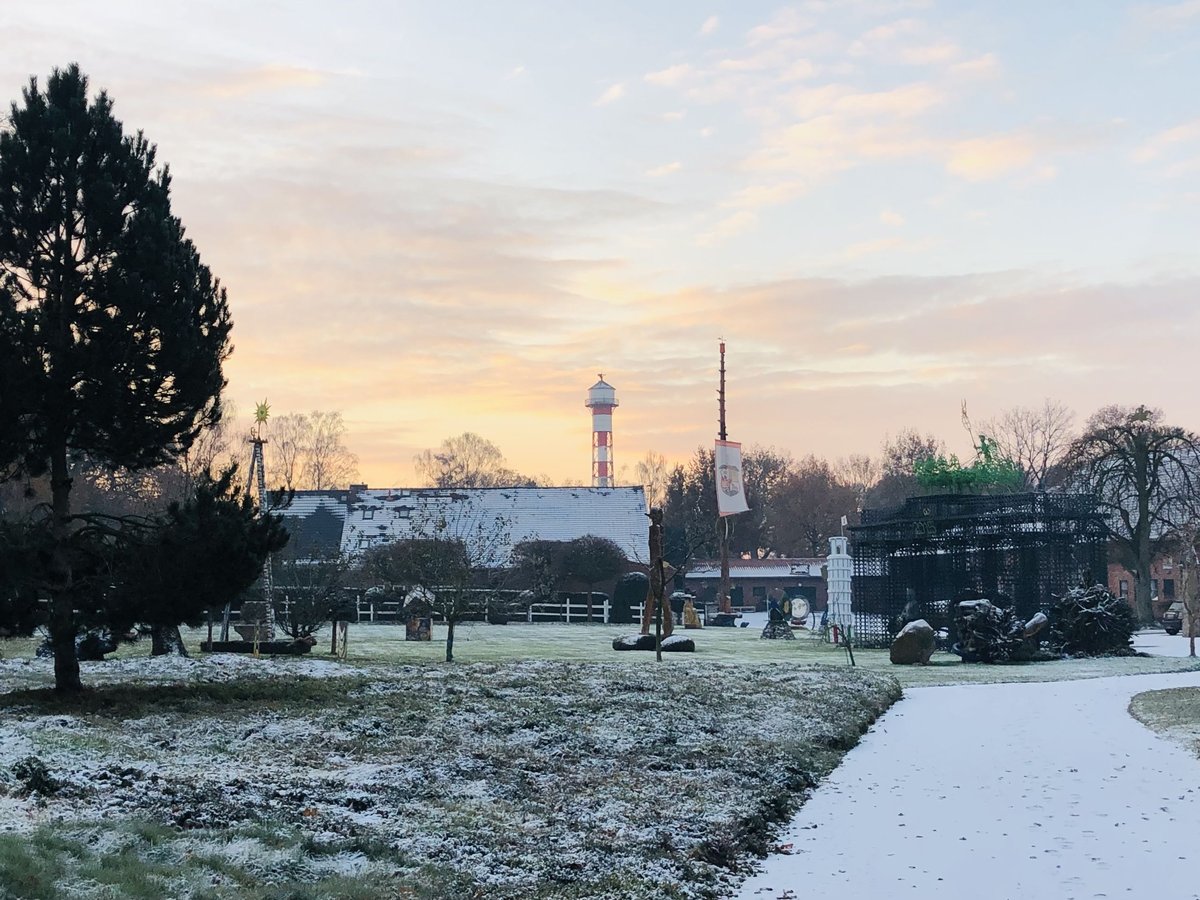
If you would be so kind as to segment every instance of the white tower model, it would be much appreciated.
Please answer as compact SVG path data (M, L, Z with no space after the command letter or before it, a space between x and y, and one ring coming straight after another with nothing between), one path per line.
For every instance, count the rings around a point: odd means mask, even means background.
M843 536L830 537L830 552L827 558L828 600L828 625L837 625L841 631L853 625L853 618L851 588L853 561L848 552L848 539Z
M601 372L598 382L589 389L588 398L584 405L592 410L592 486L605 488L614 487L614 472L612 438L612 410L619 405L615 397L615 389L605 381Z

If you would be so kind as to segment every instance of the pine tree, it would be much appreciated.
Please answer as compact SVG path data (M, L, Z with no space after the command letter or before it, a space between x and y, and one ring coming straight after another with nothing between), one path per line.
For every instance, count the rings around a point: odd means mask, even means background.
M56 687L64 692L81 689L74 646L77 604L87 602L85 581L75 585L71 537L81 521L71 504L70 458L80 453L112 468L142 469L173 459L188 449L201 429L221 419L222 363L230 353L230 321L225 294L171 212L169 171L156 166L155 149L141 133L126 136L105 92L88 101L88 79L73 65L52 73L43 92L32 78L0 139L0 479L50 474L53 548L43 581L50 600L49 626L55 653Z

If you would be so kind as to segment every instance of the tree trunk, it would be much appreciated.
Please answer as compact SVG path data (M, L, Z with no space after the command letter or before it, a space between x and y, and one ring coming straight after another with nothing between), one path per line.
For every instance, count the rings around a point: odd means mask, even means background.
M69 499L71 484L67 466L65 445L63 441L62 449L53 455L51 473L54 548L51 566L51 579L54 586L51 592L49 626L51 644L54 650L55 690L61 693L75 693L83 691L75 643L77 632L75 611L72 568L67 549L70 527L70 514Z
M1144 560L1139 559L1139 572L1137 573L1135 602L1136 606L1136 613L1139 625L1143 627L1154 624L1151 591L1150 562L1148 558ZM1147 558L1150 553L1147 549Z
M445 660L448 663L453 662L453 650L455 623L455 619L448 619L447 624L448 629L447 634Z
M339 622L335 619L332 623L332 631L330 655L336 656L338 652L338 628Z
M189 658L189 654L184 643L178 626L154 626L151 631L152 645L152 656L157 656L173 654Z

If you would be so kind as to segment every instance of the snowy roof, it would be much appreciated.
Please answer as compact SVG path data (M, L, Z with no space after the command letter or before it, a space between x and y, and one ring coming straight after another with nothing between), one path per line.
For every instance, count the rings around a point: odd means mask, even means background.
M756 560L731 559L729 565L731 578L756 579L811 577L821 577L821 568L825 563L825 558L773 558ZM688 571L686 577L690 579L715 579L720 577L720 562L713 560L696 561Z
M340 551L346 516L346 502L347 492L343 490L325 491L298 491L292 497L290 503L273 511L284 516L284 523L290 534L288 552L302 558L316 558L336 555Z
M493 564L506 564L513 546L527 540L569 541L589 534L612 539L631 561L646 561L648 523L643 487L608 488L567 487L561 488L408 489L381 489L357 490L348 504L341 544L343 552L353 556L371 547L420 534L427 524L440 518L454 521L456 527L481 522L486 529L499 518L508 538L497 550Z

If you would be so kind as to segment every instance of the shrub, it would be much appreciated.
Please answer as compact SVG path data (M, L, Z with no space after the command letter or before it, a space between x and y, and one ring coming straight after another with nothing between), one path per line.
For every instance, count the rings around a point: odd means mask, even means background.
M44 763L37 756L28 756L14 763L11 770L13 774L22 784L26 794L39 794L45 796L50 796L56 793L60 786L59 782L54 778Z
M1050 645L1055 652L1073 656L1132 655L1132 636L1138 625L1132 610L1124 600L1113 596L1102 584L1086 588L1075 588L1055 600L1051 609Z

